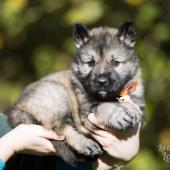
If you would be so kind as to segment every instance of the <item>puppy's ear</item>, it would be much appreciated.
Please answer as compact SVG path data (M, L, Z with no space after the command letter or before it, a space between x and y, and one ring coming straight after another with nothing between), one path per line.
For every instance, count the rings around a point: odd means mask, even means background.
M134 26L134 25L131 21L127 21L125 22L119 27L117 35L119 40L127 46L131 48L134 47L136 38L136 32Z
M83 25L79 23L78 23L74 25L74 29L73 36L75 43L76 47L79 48L86 42L89 40L89 36L87 28Z

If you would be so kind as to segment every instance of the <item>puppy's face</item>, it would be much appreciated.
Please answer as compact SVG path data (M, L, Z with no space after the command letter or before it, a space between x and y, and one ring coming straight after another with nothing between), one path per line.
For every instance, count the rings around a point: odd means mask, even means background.
M138 62L136 58L134 50L135 38L136 34L134 29L132 23L126 21L119 29L109 28L104 27L100 28L93 29L89 31L82 25L78 24L75 27L74 35L75 43L77 48L77 52L72 65L72 69L74 73L79 80L82 84L88 94L95 98L96 100L107 101L111 100L117 96L122 88L123 88L128 81L132 79L136 72L138 67Z

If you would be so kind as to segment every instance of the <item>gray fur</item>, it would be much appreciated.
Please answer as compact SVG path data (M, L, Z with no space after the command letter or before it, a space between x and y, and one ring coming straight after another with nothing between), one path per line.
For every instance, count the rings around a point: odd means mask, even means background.
M128 22L122 25L119 29L104 27L95 28L90 30L80 24L75 25L74 38L77 51L72 63L70 70L52 74L28 86L23 93L12 109L9 115L9 121L13 127L22 123L34 123L41 124L47 128L55 130L57 134L62 134L66 136L66 141L61 144L54 144L60 156L69 163L73 163L74 156L73 152L89 156L93 156L101 154L103 151L99 144L88 136L88 127L89 123L87 118L89 113L93 111L101 122L105 124L106 127L113 129L123 130L130 129L137 127L140 123L144 121L145 113L144 115L145 105L143 98L143 89L139 64L133 47L135 43L135 38L136 34L132 24ZM132 100L139 106L142 111L141 112L129 104L123 105L116 99L123 87L132 80L137 81L137 87L135 91L130 94ZM61 152L63 148L66 152Z

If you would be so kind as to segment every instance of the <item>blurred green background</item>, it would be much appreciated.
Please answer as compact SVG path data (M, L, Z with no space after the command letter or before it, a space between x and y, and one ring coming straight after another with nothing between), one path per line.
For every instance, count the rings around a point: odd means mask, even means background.
M73 24L76 22L81 22L86 24L90 27L105 26L118 27L123 21L131 19L135 23L137 31L137 38L136 49L139 57L143 72L144 85L146 90L145 95L148 113L146 125L141 134L141 148L137 157L123 169L128 170L170 170L170 163L164 162L162 153L158 150L158 144L169 148L168 154L170 154L170 10L170 0L122 0L118 1L110 0L34 0L0 0L0 111L5 113L9 107L13 104L21 92L24 86L31 82L36 80L52 72L68 68L74 55L75 51L72 35Z

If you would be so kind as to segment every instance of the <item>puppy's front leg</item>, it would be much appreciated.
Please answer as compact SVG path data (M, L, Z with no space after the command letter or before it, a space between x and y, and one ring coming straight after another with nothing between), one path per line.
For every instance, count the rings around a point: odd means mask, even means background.
M106 128L111 128L121 130L137 127L140 122L141 122L142 116L140 110L135 107L130 103L125 103L127 104L116 102L118 103L103 103L97 106L95 114L100 123L106 126Z
M73 127L70 125L66 124L63 129L61 133L66 137L66 142L74 149L79 153L82 154L89 156L100 155L102 153L102 149L101 149L99 144L93 140L88 138L80 133Z

